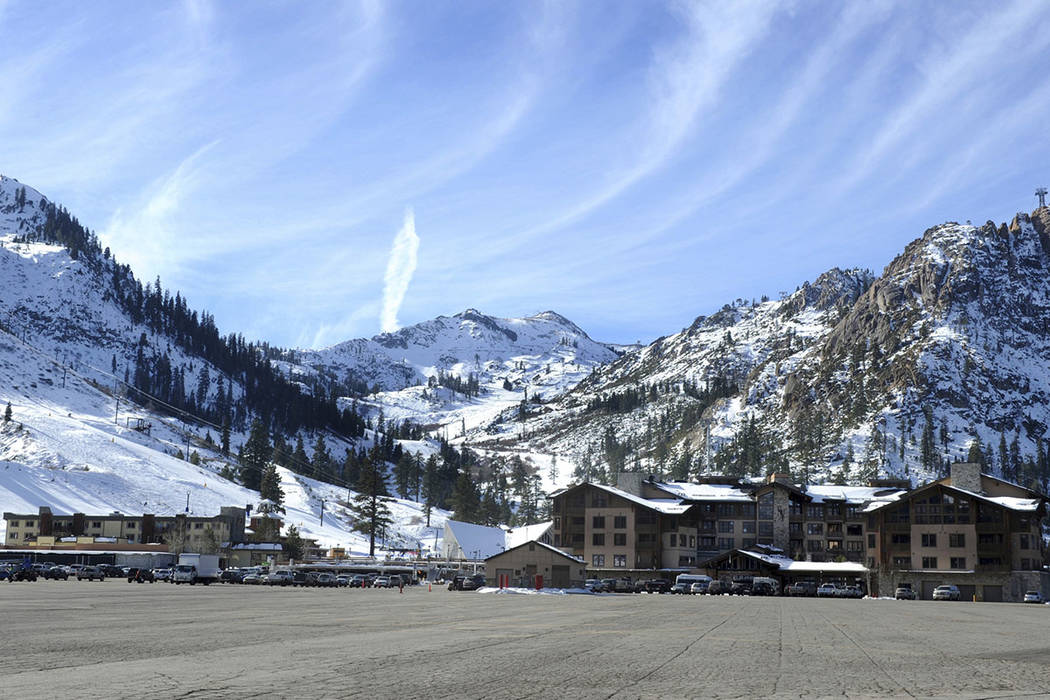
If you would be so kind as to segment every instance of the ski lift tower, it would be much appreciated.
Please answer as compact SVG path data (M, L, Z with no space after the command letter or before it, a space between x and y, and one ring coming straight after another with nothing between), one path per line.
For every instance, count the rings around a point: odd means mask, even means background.
M1048 193L1047 189L1044 187L1038 187L1034 194L1038 197L1039 203L1039 207L1041 208L1046 207L1045 198Z

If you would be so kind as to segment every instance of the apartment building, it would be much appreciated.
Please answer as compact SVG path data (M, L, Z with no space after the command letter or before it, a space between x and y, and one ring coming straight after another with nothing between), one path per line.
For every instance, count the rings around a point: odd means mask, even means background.
M169 548L192 550L209 542L226 543L244 542L245 508L233 506L223 507L217 516L197 516L185 514L170 516L157 516L152 514L132 515L113 513L106 515L92 515L77 513L65 515L53 514L49 507L41 506L36 514L3 513L6 529L4 547L8 549L34 547L39 542L48 546L59 544L63 538L95 538L129 544L167 544Z
M922 598L931 600L933 588L942 584L956 584L965 599L991 601L1020 601L1026 590L1042 590L1044 557L1042 526L1048 503L1045 495L979 472L977 464L954 464L950 476L911 491L895 502L876 506L867 515L867 564L874 574L873 585L881 595L892 595L897 585L911 587Z

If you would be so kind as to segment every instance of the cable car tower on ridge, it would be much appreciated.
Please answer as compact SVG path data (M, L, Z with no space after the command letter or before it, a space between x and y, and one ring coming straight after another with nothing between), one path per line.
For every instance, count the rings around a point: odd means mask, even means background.
M1038 197L1039 203L1039 207L1041 208L1046 207L1045 198L1048 193L1047 189L1044 187L1038 187L1034 194Z

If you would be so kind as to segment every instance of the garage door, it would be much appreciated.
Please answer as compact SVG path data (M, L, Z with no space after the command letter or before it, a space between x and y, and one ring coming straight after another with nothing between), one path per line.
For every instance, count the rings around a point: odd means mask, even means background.
M940 583L937 581L922 581L921 588L921 599L926 600L933 600L933 591Z
M986 602L1003 602L1003 593L1001 585L983 585L983 600Z
M960 601L973 601L976 593L976 585L958 585L960 593Z
M560 566L554 565L551 570L551 586L555 588L569 588L570 580L569 566Z

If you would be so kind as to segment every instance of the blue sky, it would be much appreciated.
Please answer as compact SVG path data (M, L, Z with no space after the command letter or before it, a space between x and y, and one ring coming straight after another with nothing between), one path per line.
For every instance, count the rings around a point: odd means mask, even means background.
M672 333L733 299L778 295L834 266L882 268L908 242L942 220L1000 221L1035 206L1034 187L1050 183L1050 16L1043 3L841 2L576 2L44 3L0 0L0 169L67 206L146 281L157 277L215 315L221 328L288 346L322 346L473 307L494 315L517 316L554 308L599 339L626 343Z

